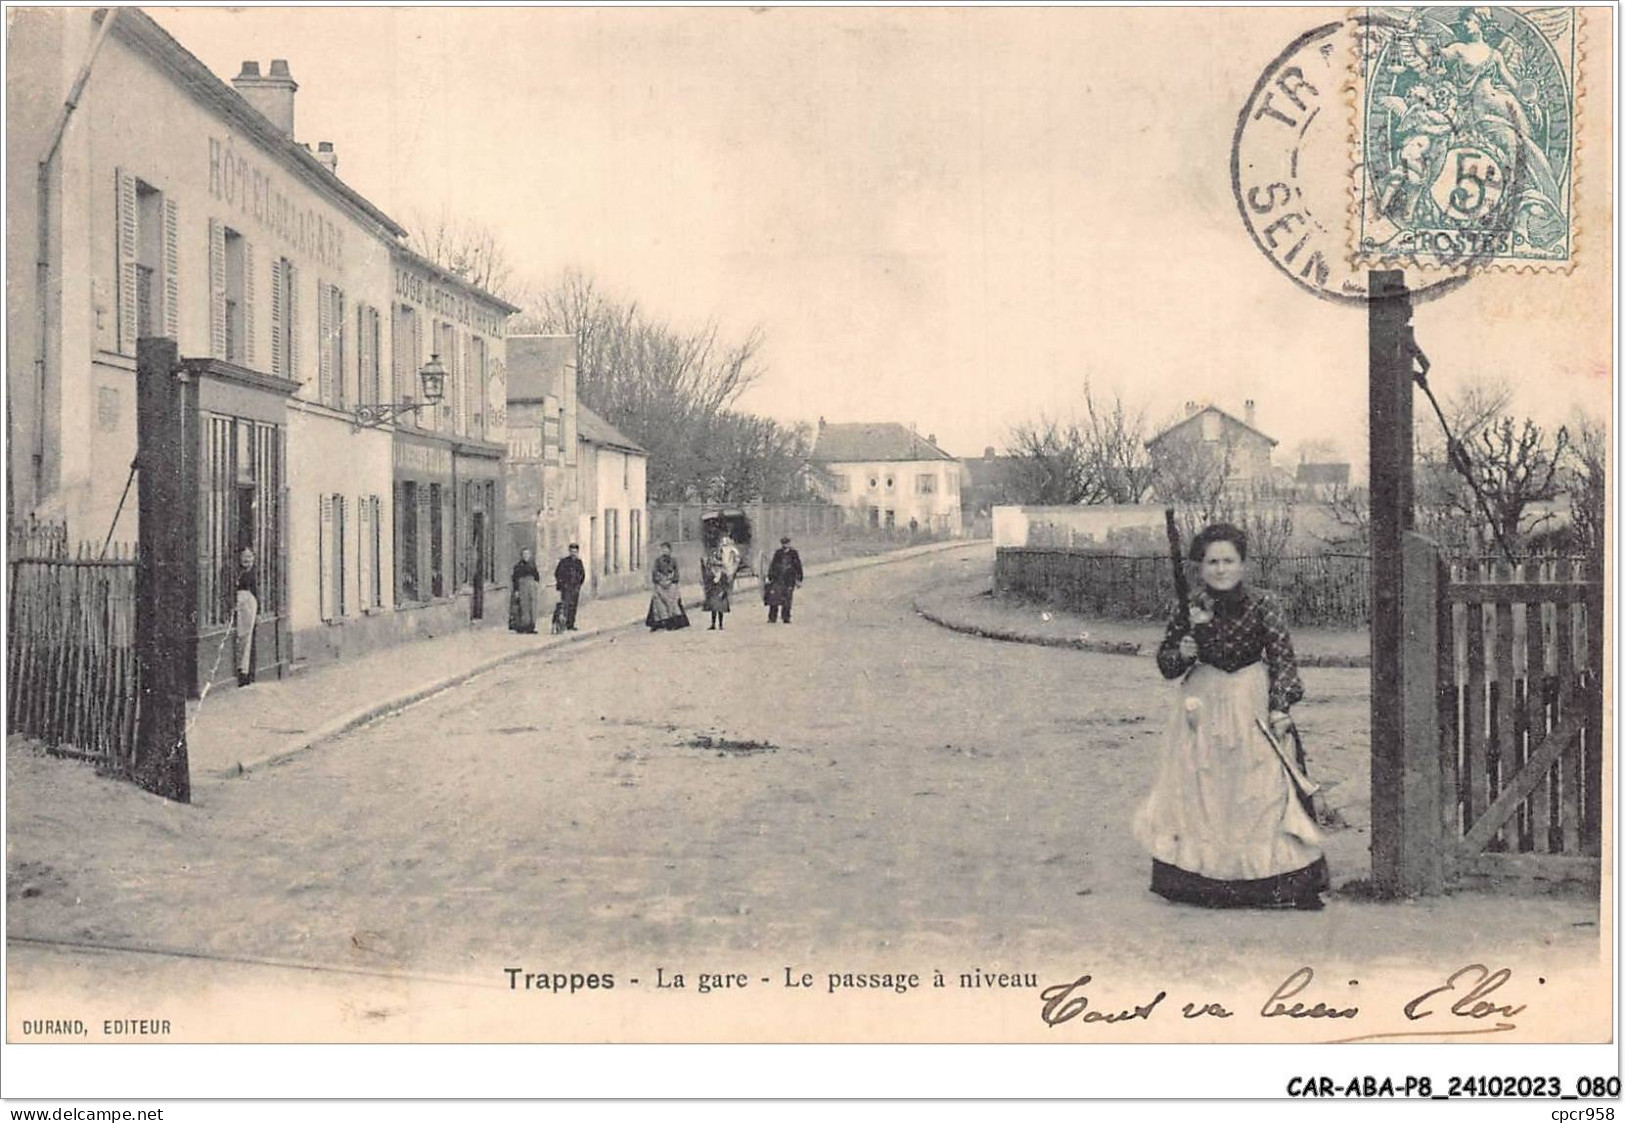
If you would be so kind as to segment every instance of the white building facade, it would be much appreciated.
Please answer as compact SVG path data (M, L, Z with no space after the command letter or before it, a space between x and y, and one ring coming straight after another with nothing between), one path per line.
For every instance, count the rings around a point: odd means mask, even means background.
M355 407L396 397L400 364L391 331L400 292L401 227L338 177L331 143L313 153L294 139L295 84L286 62L248 63L230 85L219 79L140 9L34 9L12 13L7 62L36 81L9 85L7 320L11 515L65 520L71 539L135 542L138 530L134 501L120 503L136 452L136 340L150 335L172 338L197 389L198 672L204 681L230 680L230 588L240 550L255 549L262 618L256 629L257 665L262 676L382 642L415 630L396 610L434 606L398 597L396 494L400 439L392 426L358 425ZM500 375L502 324L511 307L476 293L462 295L481 312L457 324L454 385L472 401L474 372ZM485 410L474 428L431 429L448 448L467 441L481 467L462 476L498 479L501 414Z

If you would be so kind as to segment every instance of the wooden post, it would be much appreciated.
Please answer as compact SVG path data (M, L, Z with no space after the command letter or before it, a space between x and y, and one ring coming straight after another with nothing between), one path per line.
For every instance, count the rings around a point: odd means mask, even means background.
M1370 273L1369 350L1371 581L1371 696L1372 882L1379 895L1390 897L1439 891L1443 886L1439 753L1437 553L1429 539L1414 533L1413 356L1410 297L1401 271L1374 271Z
M147 791L181 802L190 801L189 768L186 740L186 700L196 684L198 439L195 385L179 367L176 341L164 337L138 340L137 386L138 486L138 551L136 575L135 632L140 705L131 778Z

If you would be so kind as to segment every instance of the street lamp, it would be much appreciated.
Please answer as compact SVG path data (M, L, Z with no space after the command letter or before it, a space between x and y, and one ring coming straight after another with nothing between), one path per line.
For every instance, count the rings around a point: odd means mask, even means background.
M385 403L360 403L355 410L355 424L358 428L373 427L394 419L405 413L414 413L421 408L438 404L444 398L444 386L447 373L436 352L419 371L423 400Z

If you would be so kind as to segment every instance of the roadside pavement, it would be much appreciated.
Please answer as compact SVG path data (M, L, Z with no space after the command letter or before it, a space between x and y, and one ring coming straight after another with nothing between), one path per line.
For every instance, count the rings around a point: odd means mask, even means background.
M505 601L488 608L488 621L447 634L386 647L357 658L321 664L280 680L262 680L247 688L215 687L188 704L188 750L193 780L230 777L290 757L332 738L500 666L572 643L643 624L650 596L647 590L581 603L577 632L554 636L545 632L521 636L506 629ZM954 540L808 566L808 579L901 561L924 554L976 546L975 542ZM682 592L692 617L703 599L698 584ZM740 593L760 588L757 578L745 578L736 587Z
M1153 657L1163 636L1164 623L1114 620L1091 617L991 591L989 577L985 575L928 589L915 599L915 610L924 618L952 630L991 639L1114 654ZM1368 631L1315 628L1294 628L1293 641L1300 665L1312 667L1368 667L1370 663Z

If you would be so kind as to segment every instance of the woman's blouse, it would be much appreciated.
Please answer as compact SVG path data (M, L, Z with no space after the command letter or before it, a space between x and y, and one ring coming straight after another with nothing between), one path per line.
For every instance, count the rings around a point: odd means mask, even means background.
M534 562L521 560L514 567L512 571L512 584L517 585L521 579L528 577L539 582L540 578L539 571Z
M667 584L679 582L679 572L677 563L675 558L667 555L661 555L655 560L652 573L653 580L658 583Z
M1165 678L1174 679L1184 674L1198 661L1231 673L1263 660L1269 675L1269 709L1284 712L1303 697L1304 690L1284 615L1274 595L1240 586L1230 592L1198 594L1201 605L1211 609L1212 619L1189 629L1198 644L1197 660L1186 659L1179 651L1179 641L1184 632L1176 613L1170 622L1157 654L1158 666Z

